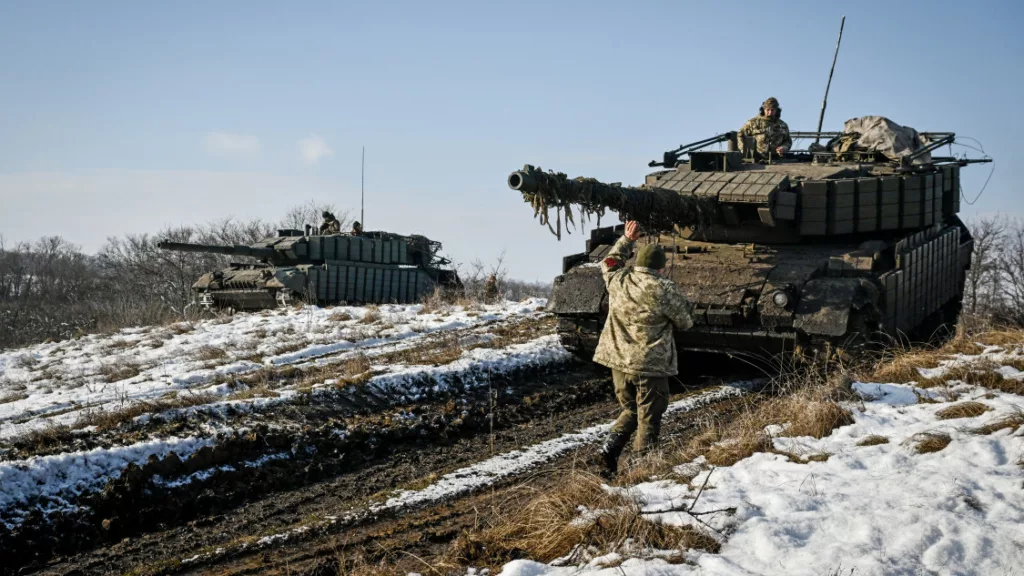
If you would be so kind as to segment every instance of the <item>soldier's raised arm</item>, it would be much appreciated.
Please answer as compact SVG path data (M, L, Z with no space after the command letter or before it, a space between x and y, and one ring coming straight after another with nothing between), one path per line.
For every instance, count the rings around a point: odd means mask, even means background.
M632 254L635 241L638 239L640 234L639 225L636 221L630 221L626 223L624 235L618 239L601 263L603 277L606 284L610 279L611 275L623 267Z

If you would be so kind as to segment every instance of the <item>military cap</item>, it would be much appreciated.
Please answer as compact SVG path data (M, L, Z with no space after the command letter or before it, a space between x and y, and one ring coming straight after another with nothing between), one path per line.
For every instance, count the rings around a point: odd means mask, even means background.
M770 107L775 109L779 108L779 101L774 97L768 97L764 102L761 107Z
M654 269L661 269L665 267L667 261L665 253L662 247L656 244L648 244L642 246L638 252L636 260L636 266Z

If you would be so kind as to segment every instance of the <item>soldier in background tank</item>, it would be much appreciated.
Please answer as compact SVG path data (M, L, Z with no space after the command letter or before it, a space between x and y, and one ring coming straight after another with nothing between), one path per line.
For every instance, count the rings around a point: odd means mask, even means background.
M359 236L363 234L362 224L358 221L354 221L352 225L351 234L353 236Z
M323 221L319 228L320 233L325 235L340 234L341 230L341 225L339 220L329 211L324 211L322 214Z
M792 143L788 126L781 118L781 110L777 98L770 97L764 101L759 110L759 114L745 123L738 132L740 151L746 154L751 154L760 159L773 155L779 158L791 149ZM752 139L753 146L749 147Z
M257 258L256 263L233 263L227 268L202 275L193 286L203 306L246 310L267 308L299 301L321 304L414 303L440 286L461 286L456 272L448 268L450 261L438 255L442 244L419 235L404 236L387 232L368 232L358 237L337 234L325 235L309 235L311 226L307 226L305 231L288 229L249 245L222 246L169 242L158 242L158 247L167 250L216 253Z
M925 338L938 326L956 321L973 246L970 234L959 218L960 168L976 161L934 156L926 164L915 161L954 141L953 133L921 133L927 144L906 155L890 159L877 149L848 149L840 156L830 151L790 151L766 165L745 157L738 151L706 151L707 146L726 142L733 150L737 134L727 133L667 151L640 188L604 184L590 178L572 179L528 166L509 175L509 187L522 193L539 219L557 234L575 225L573 211L600 216L607 208L617 211L622 219L641 222L668 255L667 277L680 287L693 306L694 328L674 334L681 349L717 351L749 351L768 354L807 348L858 348L867 343L902 338ZM563 274L555 279L549 307L558 317L563 345L590 360L608 312L608 300L599 265L623 231L622 225L593 229L584 252L563 258ZM793 132L796 139L835 138L839 133Z

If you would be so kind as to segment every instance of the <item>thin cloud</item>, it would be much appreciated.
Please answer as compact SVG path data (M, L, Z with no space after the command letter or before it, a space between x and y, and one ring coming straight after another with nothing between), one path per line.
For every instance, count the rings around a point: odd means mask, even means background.
M300 139L297 144L300 157L303 162L310 165L318 163L321 158L333 156L334 152L323 138L312 133L310 136Z
M258 153L261 149L261 144L258 137L251 135L222 132L208 132L204 138L204 147L207 153L211 155L249 155Z

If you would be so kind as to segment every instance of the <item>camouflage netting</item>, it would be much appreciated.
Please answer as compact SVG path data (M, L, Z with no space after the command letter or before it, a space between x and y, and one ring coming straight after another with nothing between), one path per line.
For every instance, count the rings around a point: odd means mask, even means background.
M711 221L717 212L716 203L713 199L682 195L674 191L659 188L643 187L628 187L606 184L592 178L569 179L565 173L546 172L527 164L522 170L514 172L509 176L509 186L522 193L525 201L533 206L536 217L560 239L563 218L567 229L575 223L572 214L572 206L579 206L581 219L593 215L601 216L607 208L618 212L622 220L636 220L649 230L670 231L675 224L681 227L695 227ZM556 212L555 228L550 224L550 211L553 207Z

